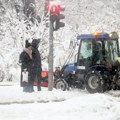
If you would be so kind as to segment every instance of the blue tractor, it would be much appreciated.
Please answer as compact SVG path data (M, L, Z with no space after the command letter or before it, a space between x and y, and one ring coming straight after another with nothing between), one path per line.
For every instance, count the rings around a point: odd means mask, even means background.
M56 79L55 86L58 90L59 89L65 90L71 88L69 87L82 88L82 89L86 88L88 92L93 93L99 92L103 92L107 90L116 89L120 89L120 69L119 60L120 62L119 55L120 57L119 48L118 38L119 39L117 32L113 32L109 34L107 33L102 33L86 34L78 35L77 38L80 42L77 57L77 62L70 64L64 65L61 71L61 76L57 81Z

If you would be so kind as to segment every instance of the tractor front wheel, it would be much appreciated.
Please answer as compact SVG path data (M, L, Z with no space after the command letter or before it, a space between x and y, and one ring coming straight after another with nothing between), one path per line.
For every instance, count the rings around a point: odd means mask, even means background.
M57 80L56 80L55 84L55 88L58 89L62 90L63 91L67 90L68 86L67 82L63 79L59 79Z

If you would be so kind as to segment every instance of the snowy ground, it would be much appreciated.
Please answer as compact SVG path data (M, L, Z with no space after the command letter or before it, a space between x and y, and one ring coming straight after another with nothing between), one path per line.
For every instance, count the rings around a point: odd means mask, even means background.
M23 94L22 89L19 85L19 84L10 85L6 84L4 87L4 84L0 84L0 120L120 120L120 91L110 91L103 94L97 94L99 93L94 94L90 94L84 90L85 91L76 89L69 91L60 91L55 89L51 92L46 88L42 88L42 91L38 92L36 90L36 86L35 88L35 92L33 93L24 93Z

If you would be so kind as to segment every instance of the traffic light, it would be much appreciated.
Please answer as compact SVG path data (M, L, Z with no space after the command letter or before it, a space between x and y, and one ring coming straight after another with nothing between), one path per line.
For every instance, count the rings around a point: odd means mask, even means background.
M57 4L53 5L55 4L51 5L49 8L50 12L50 20L53 22L54 26L53 25L54 31L55 31L59 29L60 28L65 26L65 23L61 22L60 20L65 18L65 15L64 15L60 13L66 9L64 8L60 5L55 5Z
M60 21L60 20L65 18L65 16L64 15L59 13L58 18L58 20L56 22L56 26L55 30L59 30L58 29L65 26L65 23Z

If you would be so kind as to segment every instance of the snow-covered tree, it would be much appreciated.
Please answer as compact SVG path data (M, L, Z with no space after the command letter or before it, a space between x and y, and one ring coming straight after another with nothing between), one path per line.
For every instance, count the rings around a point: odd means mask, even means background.
M48 29L49 30L46 26L46 21L44 17L44 0L33 0L35 1L27 0L0 0L0 72L1 70L0 76L5 76L5 79L11 80L12 78L17 80L17 76L15 75L13 71L17 71L18 67L19 55L22 50L24 47L25 40L27 39L31 41L35 38L40 38L41 40L39 49L42 56L43 62L48 62L48 55L49 33ZM91 33L94 31L106 32L117 31L119 32L120 28L119 20L120 16L120 1L118 0L61 0L61 4L66 6L65 7L65 27L55 32L54 33L54 66L62 66L68 57L74 47L76 43L76 36L77 34L86 33ZM29 2L27 1L32 2L32 6L30 3L30 7L34 8L33 14L26 15L25 5ZM32 16L32 21L31 19Z

